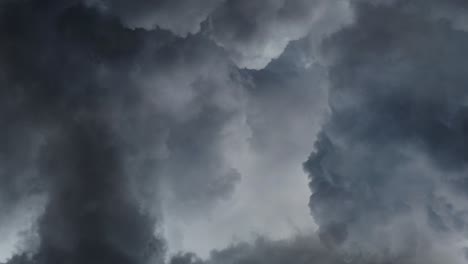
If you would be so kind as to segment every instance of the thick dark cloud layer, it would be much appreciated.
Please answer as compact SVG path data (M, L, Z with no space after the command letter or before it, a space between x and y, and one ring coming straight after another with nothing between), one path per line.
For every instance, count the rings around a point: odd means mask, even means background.
M416 254L409 256L397 256L391 255L383 256L367 254L353 255L331 250L327 248L314 236L298 236L292 239L272 241L264 238L259 238L253 243L240 243L219 251L213 251L209 259L203 260L190 253L182 253L173 257L169 263L172 264L248 264L252 263L259 264L293 263L302 264L312 263L335 264L386 264L390 263L413 264L425 263L430 264L443 263L448 260L451 263L464 263L459 262L443 252L439 252L421 251L420 254Z
M153 236L155 222L151 216L146 214L131 195L129 181L123 168L123 155L126 139L120 137L111 128L113 124L108 116L117 106L129 110L138 99L138 93L124 87L130 83L119 74L127 71L138 48L142 43L141 32L123 30L116 20L101 17L94 11L72 3L68 4L52 1L31 2L23 1L2 4L0 30L2 38L1 50L2 72L2 105L8 107L2 120L14 140L4 137L11 144L24 141L24 145L16 144L13 150L21 154L11 156L14 152L4 148L10 158L9 165L21 168L20 162L36 168L39 185L25 178L26 183L40 190L23 189L21 194L26 195L32 192L46 192L48 197L47 207L39 222L40 247L33 260L38 263L110 263L118 261L124 263L140 263L161 258L162 242ZM24 154L33 153L35 144L27 144L38 138L38 157L29 161L22 158ZM10 172L4 176L22 180L21 174ZM100 77L101 70L110 71L109 75ZM165 38L161 33L161 41Z
M228 264L265 263L294 263L301 264L318 262L325 264L332 264L346 263L344 260L328 252L325 248L321 246L318 240L310 237L298 237L293 240L272 241L262 238L257 239L255 243L251 244L243 243L237 244L223 250L212 252L210 260L204 261L194 255L189 253L177 255L172 258L170 264L219 264L223 263Z
M267 156L279 155L284 160L304 146L308 153L315 140L314 136L321 127L327 108L327 91L328 85L326 68L310 58L311 45L308 40L304 39L299 41L293 41L285 50L281 57L272 61L268 66L261 70L247 70L254 86L250 90L250 97L254 103L249 110L248 121L252 131L251 142L253 148Z
M144 28L150 30L158 27L169 30L179 35L185 36L190 33L197 33L200 29L200 25L217 6L221 4L224 0L204 0L200 1L180 0L158 0L154 1L146 0L129 1L119 0L86 0L89 5L97 6L101 11L113 13L120 17L123 23L130 28Z
M281 197L292 196L287 183L293 172L280 179L276 174L287 170L310 147L328 109L329 118L317 140L314 151L304 166L311 179L310 208L319 228L319 234L278 241L259 239L253 243L237 243L225 249L213 251L207 260L190 253L181 253L169 259L170 264L265 263L465 263L468 218L466 165L468 161L466 135L468 127L467 104L468 66L463 58L468 54L467 5L464 1L342 0L333 1L279 0L130 1L110 0L25 0L0 2L0 121L4 128L0 133L0 226L13 222L18 209L36 199L46 202L34 209L40 215L33 225L38 243L25 244L8 263L123 263L134 264L167 262L165 240L160 234L165 222L175 218L192 220L208 216L216 206L224 206L244 177L241 172L259 173L263 176L243 181L253 185L246 197L265 200L260 204L272 208L252 210L256 214L273 210ZM234 153L248 153L247 157L233 158Z
M209 18L206 24L206 30L215 42L227 50L234 61L240 68L262 69L273 59L279 57L290 41L297 40L304 37L310 33L317 42L351 21L351 14L347 1L297 0L261 0L257 1L241 0L227 0L224 4L218 7Z
M158 263L162 261L165 246L163 240L154 236L157 224L162 222L159 206L162 188L174 197L175 204L193 202L198 210L209 207L216 197L227 197L241 176L226 164L220 153L222 127L236 116L242 101L239 80L234 68L217 46L199 36L183 40L168 32L156 29L151 31L127 28L114 16L80 2L44 1L23 1L19 2L2 2L0 7L1 65L1 121L7 129L2 131L2 191L1 204L6 213L2 217L8 218L9 212L31 195L44 195L47 201L37 228L40 245L33 257L35 263Z
M317 42L327 35L333 32L351 21L351 14L348 1L344 0L331 1L317 0L261 0L257 1L239 0L205 0L201 1L179 0L139 0L130 2L121 0L86 0L87 5L96 7L104 13L116 15L128 28L143 28L149 30L157 28L165 29L181 36L198 33L200 30L228 52L232 60L241 68L259 69L263 68L273 59L279 57L290 41L297 40L311 33L313 37Z
M134 84L142 93L144 97L138 108L136 115L140 119L136 125L142 127L142 134L135 136L134 126L129 126L121 133L136 140L136 151L146 150L147 152L139 155L153 157L157 160L152 169L152 174L149 181L156 179L172 208L177 208L180 213L198 211L203 212L216 202L215 197L229 197L240 177L239 173L227 163L223 155L224 128L242 116L242 108L244 104L243 78L218 47L202 37L196 36L185 39L178 39L156 51L153 50L153 40L147 43L148 50L143 51L143 55L152 54L147 57L139 59L139 66L134 68L131 73ZM146 167L137 160L131 166L138 170ZM154 191L154 184L149 184L147 188ZM154 143L148 149L148 141ZM148 125L153 126L149 131Z
M439 7L446 10L458 10L466 5L460 1L394 1L383 4L359 2L355 4L356 20L354 24L331 37L324 45L330 64L330 104L332 114L316 145L316 150L304 166L310 173L312 181L310 185L313 192L310 202L312 213L319 225L324 242L334 247L341 246L349 250L359 250L383 254L387 252L397 255L412 254L419 246L431 251L451 246L456 255L462 256L462 247L456 244L466 239L466 179L467 151L466 138L468 119L466 108L468 76L466 61L462 58L468 54L468 34L454 26L450 21L433 15L432 11Z

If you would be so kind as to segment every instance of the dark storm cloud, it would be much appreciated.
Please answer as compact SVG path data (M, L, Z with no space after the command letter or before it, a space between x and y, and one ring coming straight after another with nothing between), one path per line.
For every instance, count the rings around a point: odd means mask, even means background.
M35 159L39 183L34 185L47 192L48 200L45 210L39 221L40 246L33 260L38 263L109 263L117 261L125 263L143 263L149 260L161 259L162 242L153 236L155 221L139 207L137 200L130 196L130 185L122 167L124 139L120 138L111 128L110 120L107 116L117 105L127 109L137 100L138 92L123 88L128 81L120 76L121 71L127 71L133 57L142 42L141 32L125 30L113 19L100 17L96 12L74 4L66 4L55 1L32 2L24 1L2 4L0 30L2 38L1 51L3 79L2 86L2 104L10 108L2 119L10 134L26 145L16 144L13 150L4 149L12 160L21 163L22 154L13 157L14 152L27 154L33 150L28 142L36 138L36 133L43 137L39 149L39 158ZM107 80L101 79L99 75L101 69L111 72L112 77ZM9 161L9 166L23 167ZM10 172L9 177L22 177ZM29 191L23 189L23 194L27 195ZM114 84L121 82L120 87Z
M195 33L199 31L200 25L207 17L223 0L204 0L200 1L180 0L158 0L154 1L146 0L129 1L121 0L87 0L88 4L99 7L102 11L114 13L120 17L124 24L131 28L143 28L151 30L157 27L169 30L179 35L185 36L189 33Z
M315 39L321 39L350 21L350 14L347 1L295 0L261 0L257 1L241 0L227 0L211 14L206 24L206 31L219 45L229 51L232 59L240 68L262 69L273 59L280 55L290 41L299 39L311 33Z
M145 97L141 110L148 111L154 115L158 122L157 133L161 134L156 155L158 180L163 184L161 192L165 192L167 200L173 209L180 207L182 213L198 211L203 212L216 202L216 197L229 197L240 177L239 173L227 163L223 155L225 128L243 116L244 97L243 78L237 70L227 58L222 50L211 42L199 36L176 40L153 55L140 61L140 67L133 72L132 77L143 92ZM143 148L148 141L137 138ZM129 127L128 134L133 134L133 128ZM155 134L149 134L150 138Z
M287 240L281 241L272 241L262 238L257 239L254 244L240 243L219 251L213 251L209 260L204 261L189 253L181 254L175 256L171 259L170 264L237 264L256 263L260 264L265 263L294 263L301 264L319 262L325 264L332 264L347 263L326 251L317 240L310 237L299 237L291 241Z
M203 260L191 253L181 253L172 257L169 263L172 264L248 264L252 263L259 264L294 263L301 264L315 263L332 264L386 264L390 263L413 264L427 263L430 264L443 263L448 260L451 263L460 263L441 252L434 253L430 252L423 248L416 254L401 257L388 255L382 256L368 254L354 255L345 254L328 249L322 245L318 238L313 236L298 236L289 240L280 240L274 241L263 238L259 238L253 243L243 243L235 244L225 249L213 251L208 259Z
M7 129L2 131L2 208L9 210L31 194L43 194L48 198L43 214L39 219L38 231L40 245L33 257L34 263L160 263L164 257L164 242L153 235L160 220L160 182L175 200L194 201L208 208L213 199L229 195L240 176L235 170L226 165L220 152L223 127L237 115L242 97L240 79L232 65L222 55L222 51L209 41L199 37L183 40L166 31L158 30L149 31L128 29L117 18L78 2L51 1L3 2L0 7L1 65L1 121Z
M307 240L308 249L304 255L297 251L301 246L265 241L268 254L263 254L265 246L245 244L214 252L208 260L202 260L191 254L182 254L174 257L171 263L272 263L278 262L307 263L317 261L335 263L465 263L463 246L466 236L466 179L464 175L466 166L465 131L466 86L468 82L463 55L466 51L468 36L449 19L437 16L432 11L438 6L447 10L462 8L454 3L432 1L430 10L423 10L423 1L397 1L373 4L363 2L355 3L356 22L333 36L323 45L329 67L331 116L316 145L316 150L305 165L312 178L311 187L313 194L309 205L320 228L319 234L321 242L327 249L320 251L320 247ZM251 73L257 86L254 95L262 93L262 83L273 91L261 97L264 101L275 92L275 84L286 86L289 74L297 73L292 63L269 77L269 72L282 68L273 62L264 70ZM255 145L267 147L268 138L256 138Z
M466 166L468 160L466 138L468 125L467 104L468 66L463 58L468 54L468 34L455 28L448 20L438 18L427 12L426 8L441 8L456 10L465 4L460 1L393 1L382 5L361 1L355 4L356 20L354 24L336 34L324 43L325 51L330 61L330 105L332 114L316 145L316 150L304 165L312 180L310 185L313 192L310 202L312 213L321 229L322 240L333 247L338 246L377 253L410 254L417 244L436 250L456 241L465 239L467 218Z
M466 135L468 127L468 69L464 58L468 53L468 37L464 16L467 6L463 1L384 1L229 0L183 1L93 1L26 0L0 2L0 121L4 128L0 133L0 207L5 213L0 218L0 224L25 200L39 194L48 199L37 223L39 246L13 257L8 263L129 263L164 263L165 240L157 235L167 210L178 218L191 219L206 215L220 200L230 196L242 177L228 158L235 127L243 125L252 134L248 146L272 159L269 164L286 159L315 139L317 125L300 123L309 121L306 113L321 115L326 110L324 88L329 88L330 116L305 167L311 178L311 209L320 234L280 241L260 239L253 243L241 243L212 253L208 259L203 260L190 253L181 253L170 260L171 264L322 263L464 263L468 219L466 166L468 160ZM338 30L323 45L323 55L317 49L323 38ZM355 21L349 26L352 16L350 2L355 13Z
M308 153L315 140L314 136L321 127L322 118L327 110L327 87L326 68L317 63L310 55L311 46L306 38L298 41L291 42L280 57L272 61L268 66L261 70L247 70L253 84L249 92L249 98L253 102L250 106L247 119L252 135L250 141L253 148L261 152L263 156L281 156L277 158L283 160L294 153L298 153L303 147ZM300 160L305 153L300 153ZM304 144L304 141L309 141L309 144Z
M262 69L273 59L279 56L290 41L299 39L311 32L314 38L318 41L328 34L336 30L351 20L351 14L348 7L348 1L342 0L333 1L313 0L262 0L258 1L236 0L205 0L201 1L179 0L159 0L155 1L143 0L132 1L112 0L86 0L86 4L98 8L101 12L118 16L125 26L132 28L143 28L148 30L159 28L169 30L177 35L184 36L197 33L201 30L210 37L220 46L228 51L232 60L241 68Z

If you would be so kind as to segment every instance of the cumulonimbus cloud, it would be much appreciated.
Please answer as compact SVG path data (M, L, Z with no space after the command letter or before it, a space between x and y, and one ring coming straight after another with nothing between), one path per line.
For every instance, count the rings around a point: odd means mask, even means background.
M321 1L290 0L227 1L92 1L27 0L0 2L0 121L5 127L0 133L0 208L6 213L0 216L0 224L13 221L9 214L34 197L44 199L35 227L38 238L37 247L25 247L7 263L124 263L133 264L169 262L173 264L262 263L465 263L467 212L466 202L467 126L467 66L463 56L467 54L468 36L463 17L468 6L462 1L383 0ZM313 152L304 167L310 176L310 209L319 229L318 234L299 236L293 239L276 241L265 238L252 243L240 243L215 251L205 260L191 253L182 253L166 259L166 241L159 231L164 222L164 206L188 219L196 214L203 214L231 195L243 177L226 156L230 134L226 128L239 125L250 132L250 138L241 138L260 155L267 155L273 164L289 157L294 150L315 140L317 125L297 125L310 119L302 111L311 111L321 123L329 107L329 113Z
M465 138L467 119L466 113L467 83L465 62L459 58L466 53L467 33L455 28L452 24L425 11L426 1L398 1L385 5L361 2L355 5L357 16L353 25L337 33L325 42L325 51L330 59L330 97L331 117L316 145L316 150L305 164L305 168L310 172L312 195L310 204L314 217L320 226L322 236L331 246L357 248L365 251L406 255L433 248L453 247L461 259L464 249L459 243L465 239L466 208L460 201L467 198L463 185L466 180L464 174L467 162ZM430 7L449 4L431 1ZM458 9L454 1L449 5L453 9Z

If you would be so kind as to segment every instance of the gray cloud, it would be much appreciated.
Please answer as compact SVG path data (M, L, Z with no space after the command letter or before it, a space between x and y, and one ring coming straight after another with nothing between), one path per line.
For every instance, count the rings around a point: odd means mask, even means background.
M248 71L251 77L252 85L249 96L251 103L247 121L252 131L252 136L250 140L252 147L266 156L281 156L278 160L285 159L293 153L297 153L299 149L309 152L315 139L314 137L320 129L324 118L328 110L327 95L328 81L326 75L326 68L310 57L311 46L308 39L302 39L290 43L280 58L273 60L265 69ZM302 157L305 153L298 154ZM305 145L304 141L308 141Z
M433 252L429 252L422 247L419 251L407 256L402 257L388 256L384 257L370 254L352 255L335 251L328 249L322 245L317 237L304 235L288 240L278 240L274 241L263 238L259 238L253 243L243 243L235 244L225 249L212 252L210 258L203 260L190 253L181 253L171 258L170 264L240 264L255 263L259 264L276 263L311 263L340 264L349 263L353 264L364 263L375 263L379 264L392 263L414 264L425 263L441 263L445 261L450 261L450 263L463 263L452 257L443 251Z
M309 154L322 123L323 116L327 109L325 69L319 65L310 63L301 59L307 53L308 41L298 41L291 44L280 57L262 70L244 70L240 72L246 79L244 95L247 99L242 109L244 114L226 126L223 133L223 151L227 162L241 174L242 178L230 196L218 202L213 210L203 211L198 217L187 209L165 214L168 218L165 225L170 253L182 250L193 251L205 258L212 249L222 249L233 241L252 241L257 233L275 239L285 238L297 233L316 228L310 216L307 202L310 192L307 186L307 179L300 166L304 159ZM194 206L194 201L186 204L199 211L200 206ZM173 212L176 208L172 205L165 211ZM187 215L189 211L190 218L184 217L180 214ZM203 241L197 238L204 236ZM194 179L200 178L189 176Z
M352 20L347 1L317 1L293 0L289 1L279 0L271 0L251 1L243 0L237 1L228 0L214 11L206 23L206 30L218 45L228 50L232 59L241 68L259 69L263 68L273 59L279 57L289 42L304 37L310 33L317 42Z
M262 238L258 238L255 243L251 244L243 243L237 244L223 250L217 251L213 251L209 260L204 261L189 253L177 255L172 258L170 264L214 264L223 263L230 264L253 263L308 263L320 261L320 263L345 263L344 261L330 254L321 246L317 240L310 237L299 237L292 241L281 240L279 241L272 241Z
M130 126L123 132L137 141L137 149L148 149L147 155L152 156L157 160L151 174L158 174L156 178L152 175L149 180L156 180L160 184L159 194L156 199L164 198L173 210L179 213L202 213L221 197L228 198L235 185L240 179L240 175L223 157L225 134L224 128L242 118L245 97L242 77L224 55L224 52L212 43L202 37L196 36L184 40L179 39L153 53L152 41L147 43L149 50L142 53L154 55L140 60L140 64L132 70L132 80L145 98L140 104L140 115L151 119L152 129L143 130L145 134L134 137L134 127ZM144 146L153 140L156 140L151 150ZM148 127L148 123L146 119L142 119L140 125ZM138 162L131 165L136 168L144 168ZM154 191L154 183L145 186Z
M253 214L248 220L232 219L215 228L237 230L236 224L257 227L260 223L266 230L285 229L279 217L299 218L294 204L301 191L293 178L299 174L291 168L310 150L325 116L329 115L305 168L311 179L310 209L319 227L318 234L277 241L263 238L251 243L239 243L212 252L209 258L202 259L191 253L181 253L170 260L171 264L262 263L465 263L467 225L466 166L466 66L463 60L468 40L464 17L467 6L463 1L369 1L365 0L343 1L264 0L260 1L136 1L25 1L0 2L0 121L6 128L0 134L0 207L5 213L0 216L0 225L6 228L22 216L25 206L39 197L42 204L34 204L37 245L24 245L8 263L164 263L167 245L162 235L165 223L174 219L190 222L219 213L229 216L230 211L218 208L243 203L244 209L235 208L233 216ZM244 199L230 200L241 183Z
M217 46L201 37L183 40L166 31L133 30L123 27L118 20L80 2L64 3L57 1L38 2L25 1L2 3L0 24L2 68L2 120L9 129L1 139L5 143L2 178L4 189L0 203L13 209L21 205L20 201L32 195L44 195L47 199L44 211L38 220L39 245L32 259L39 263L59 263L65 261L95 263L115 262L132 263L161 262L164 256L165 246L163 240L154 235L156 229L162 222L160 208L163 196L172 195L174 206L182 204L186 210L205 210L220 197L227 197L241 176L225 162L222 156L223 127L236 117L242 105L241 77Z
M271 60L280 56L290 41L297 40L311 33L316 44L326 36L351 21L351 14L348 1L343 0L331 1L315 0L311 1L299 0L286 1L282 0L241 1L221 0L190 1L184 0L171 1L161 0L156 1L140 0L131 2L116 0L86 0L87 5L96 7L103 12L118 16L124 25L130 28L143 28L149 30L160 28L169 30L180 36L198 33L201 29L208 35L220 46L228 51L232 60L241 68L261 69L265 67Z
M208 16L223 0L205 0L201 1L179 0L158 0L154 1L146 0L139 0L130 2L121 0L87 0L88 5L96 6L104 12L110 12L119 16L124 24L131 28L142 28L150 30L157 27L169 30L179 35L185 36L190 33L197 33L200 29L200 25Z
M140 208L137 200L132 197L126 174L122 167L125 151L125 140L112 131L108 114L118 106L130 111L132 102L139 94L122 88L130 83L119 74L127 70L141 42L140 33L123 30L115 20L98 16L96 12L78 5L53 2L32 3L25 1L3 4L0 31L3 40L1 50L2 66L4 77L2 85L3 101L6 105L13 101L12 110L19 109L22 114L21 118L12 112L2 111L7 115L1 121L20 120L23 127L8 126L11 134L22 136L25 145L15 144L17 153L35 153L35 144L28 144L37 134L41 137L36 164L31 166L36 170L39 183L34 191L47 193L48 202L37 225L40 243L33 260L38 263L58 263L66 261L73 263L115 262L138 263L160 259L164 248L161 240L153 236L155 220ZM20 164L9 161L8 165L21 168ZM106 80L100 77L102 70L107 71ZM25 187L21 191L24 196L29 193ZM120 43L109 45L112 40ZM12 171L8 175L19 176Z
M320 227L322 239L329 245L380 253L387 252L398 255L410 254L415 245L428 243L427 247L436 250L450 245L457 250L454 254L460 254L462 245L456 244L465 239L466 208L460 201L466 200L465 180L466 154L466 86L468 82L465 62L461 59L466 52L468 36L465 32L457 30L450 24L425 12L426 1L396 1L382 5L361 2L355 4L356 20L353 25L333 35L324 45L330 66L330 105L332 114L316 145L316 150L305 164L306 170L310 172L312 181L310 185L313 192L310 202L313 215ZM448 2L430 1L430 7L457 8L456 1Z

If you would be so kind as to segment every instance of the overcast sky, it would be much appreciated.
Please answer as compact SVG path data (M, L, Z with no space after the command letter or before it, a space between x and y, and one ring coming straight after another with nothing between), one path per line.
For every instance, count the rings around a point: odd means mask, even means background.
M468 263L468 3L460 0L19 0L0 0L0 175L0 264L111 264L207 264L344 263L459 264Z

